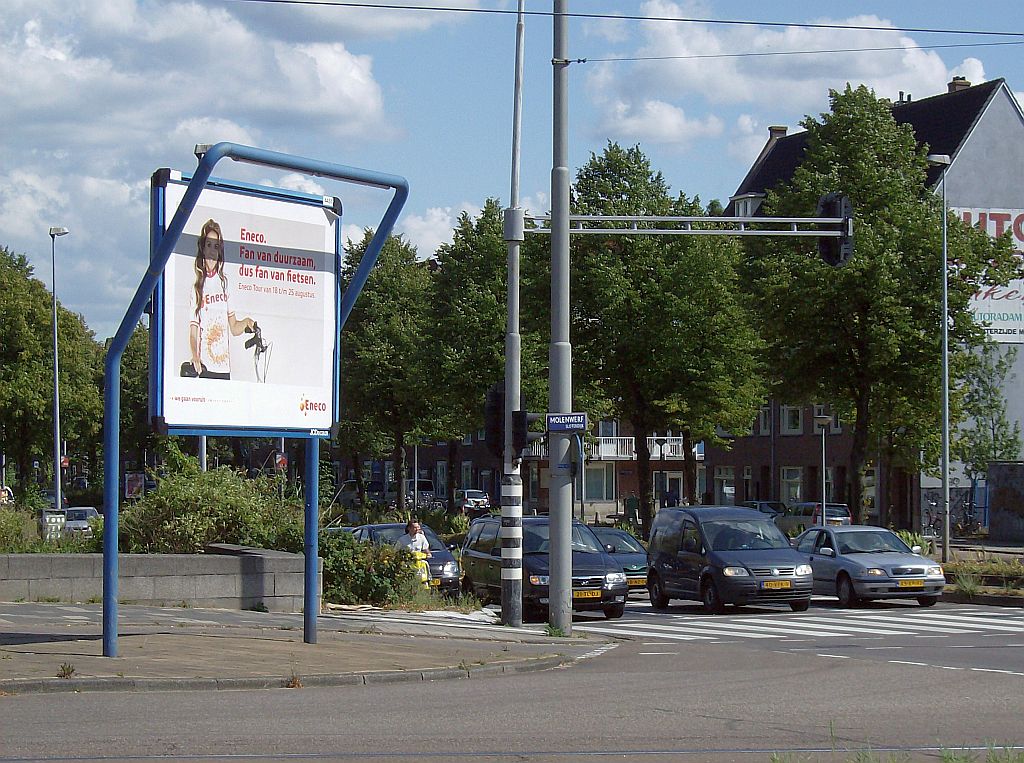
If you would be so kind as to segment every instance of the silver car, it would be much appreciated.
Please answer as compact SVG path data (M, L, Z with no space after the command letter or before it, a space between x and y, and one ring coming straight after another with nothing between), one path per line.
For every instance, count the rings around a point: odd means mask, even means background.
M90 538L93 533L93 527L100 519L100 515L95 507L71 507L66 510L63 532L67 534L78 533Z
M912 598L925 608L937 602L945 586L944 574L941 565L921 555L919 546L909 547L894 533L888 529L864 525L851 525L823 528L814 526L793 540L796 550L807 555L813 570L813 593L838 596L840 607L853 607L861 600Z

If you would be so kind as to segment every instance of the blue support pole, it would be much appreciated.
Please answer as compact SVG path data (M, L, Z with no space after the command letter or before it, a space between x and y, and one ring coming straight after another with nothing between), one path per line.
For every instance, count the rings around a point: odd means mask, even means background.
M104 363L104 520L103 555L103 656L117 657L118 551L120 449L119 425L120 417L120 362L129 340L138 323L176 244L216 165L223 158L282 169L385 189L393 189L395 193L358 267L353 281L343 296L339 332L343 326L385 243L408 196L408 184L404 177L224 142L209 147L204 153L178 207L151 257L149 266L110 344ZM309 616L308 596L310 583L309 523L307 518L306 544L307 552L306 570L307 624ZM314 592L316 583L316 553L312 562ZM314 528L313 547L316 550L316 533ZM313 624L315 640L315 611Z
M311 438L307 440L306 451L304 546L305 561L304 578L304 643L317 644L317 619L320 606L318 579L318 549L319 527L318 501L319 491L319 440Z

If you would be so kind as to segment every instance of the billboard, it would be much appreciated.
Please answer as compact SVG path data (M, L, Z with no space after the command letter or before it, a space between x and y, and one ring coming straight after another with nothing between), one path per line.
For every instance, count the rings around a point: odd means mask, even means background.
M326 435L335 419L338 234L340 205L335 199L266 189L212 185L212 181L202 192L164 269L158 300L158 361L154 415L161 416L169 431L188 432L262 430ZM178 172L171 174L156 204L162 225L172 217L187 189Z
M970 308L976 322L982 325L991 340L1002 343L1024 343L1024 281L1015 280L1004 286L984 286L977 291L970 302ZM965 224L976 227L987 232L990 236L1000 237L1009 231L1015 251L1024 257L1024 210L978 208L958 208L951 211L959 215Z

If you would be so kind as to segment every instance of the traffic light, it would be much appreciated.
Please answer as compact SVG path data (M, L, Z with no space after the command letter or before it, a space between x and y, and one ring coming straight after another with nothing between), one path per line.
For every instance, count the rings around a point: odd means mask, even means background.
M505 390L503 380L492 385L487 392L485 402L485 440L489 451L498 459L502 459L504 454L504 424Z
M820 197L818 204L816 216L830 218L843 218L840 229L841 237L818 237L818 243L819 255L824 262L834 267L844 265L853 254L854 244L852 218L852 204L846 195L833 192Z
M512 439L513 457L520 458L533 441L544 438L544 432L532 432L528 430L530 424L541 419L544 414L530 413L524 410L519 410L512 413L513 432Z

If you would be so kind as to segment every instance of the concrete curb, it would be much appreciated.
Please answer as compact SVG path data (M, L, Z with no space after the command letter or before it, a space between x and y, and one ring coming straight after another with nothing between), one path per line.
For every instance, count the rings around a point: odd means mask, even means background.
M84 678L10 679L0 680L0 694L37 694L71 692L111 692L240 690L350 686L403 682L431 681L474 678L539 671L561 666L573 662L576 658L564 656L553 656L527 659L468 667L443 667L414 671L372 671L342 674L295 675L283 677L209 678L132 678L110 677Z
M952 603L1006 607L1024 607L1024 596L1007 596L995 594L978 594L971 596L955 591L946 590L942 595L940 600L944 602Z

